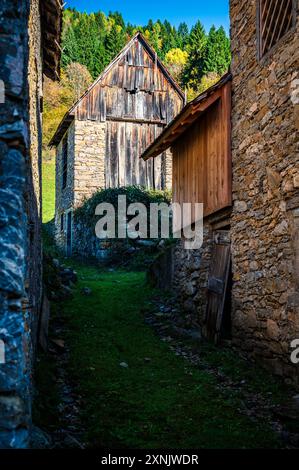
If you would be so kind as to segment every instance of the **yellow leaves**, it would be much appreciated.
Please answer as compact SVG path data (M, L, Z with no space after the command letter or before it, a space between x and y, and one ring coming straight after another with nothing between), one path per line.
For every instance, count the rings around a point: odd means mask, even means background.
M173 49L172 49L166 54L165 59L166 64L171 65L178 65L183 67L186 65L188 58L188 52L184 51L179 48L175 48Z
M199 86L193 81L190 81L187 90L188 101L192 101L193 100L199 95L215 84L219 81L221 77L216 73L213 72L206 75L201 79Z

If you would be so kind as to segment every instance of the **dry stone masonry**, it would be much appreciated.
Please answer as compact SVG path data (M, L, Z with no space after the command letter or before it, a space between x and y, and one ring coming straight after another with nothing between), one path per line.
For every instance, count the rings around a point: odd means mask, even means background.
M4 100L0 98L0 309L0 342L2 351L0 365L0 448L24 448L29 446L31 427L32 376L32 370L42 298L41 213L41 118L42 72L51 78L58 75L60 55L55 54L59 49L61 18L61 5L54 0L46 2L37 0L17 2L13 0L2 0L0 6L0 83L4 83L5 91ZM43 32L41 11L47 15L47 26ZM51 28L51 36L47 36L47 28ZM54 40L53 30L58 32Z
M233 60L232 64L233 82L232 128L233 164L233 192L234 206L231 225L233 260L233 311L232 318L234 342L248 355L257 358L275 372L299 383L298 366L291 365L290 356L290 342L299 336L298 243L299 191L298 177L299 173L298 141L299 103L298 94L299 80L298 13L295 26L262 59L258 57L257 4L255 0L240 3L236 0L231 0L230 10L232 26L231 32Z

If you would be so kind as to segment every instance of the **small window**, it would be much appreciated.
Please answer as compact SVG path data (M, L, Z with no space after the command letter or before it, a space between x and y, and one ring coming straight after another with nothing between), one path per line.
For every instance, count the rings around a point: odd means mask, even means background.
M60 226L61 232L64 231L64 214L61 214L60 222Z
M67 177L68 157L68 138L67 136L63 139L62 148L62 189L65 189L67 184Z
M259 10L259 54L261 58L270 51L275 44L292 28L295 16L294 14L295 10L293 6L293 0L258 0Z

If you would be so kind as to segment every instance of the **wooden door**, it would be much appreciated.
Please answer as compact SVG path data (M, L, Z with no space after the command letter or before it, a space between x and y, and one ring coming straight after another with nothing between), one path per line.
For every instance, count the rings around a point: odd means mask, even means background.
M206 321L204 330L205 336L216 344L220 341L223 322L224 309L226 297L228 294L228 284L231 261L231 252L229 231L222 230L215 232L211 263L208 284L208 297L206 317Z

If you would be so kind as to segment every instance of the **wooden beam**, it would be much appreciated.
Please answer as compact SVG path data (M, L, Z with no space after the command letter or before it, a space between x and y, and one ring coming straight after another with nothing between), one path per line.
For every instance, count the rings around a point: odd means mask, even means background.
M106 118L107 121L126 122L130 122L140 124L145 124L160 125L164 127L167 125L166 121L158 120L152 120L142 119L127 117L118 117L110 115L107 115Z

